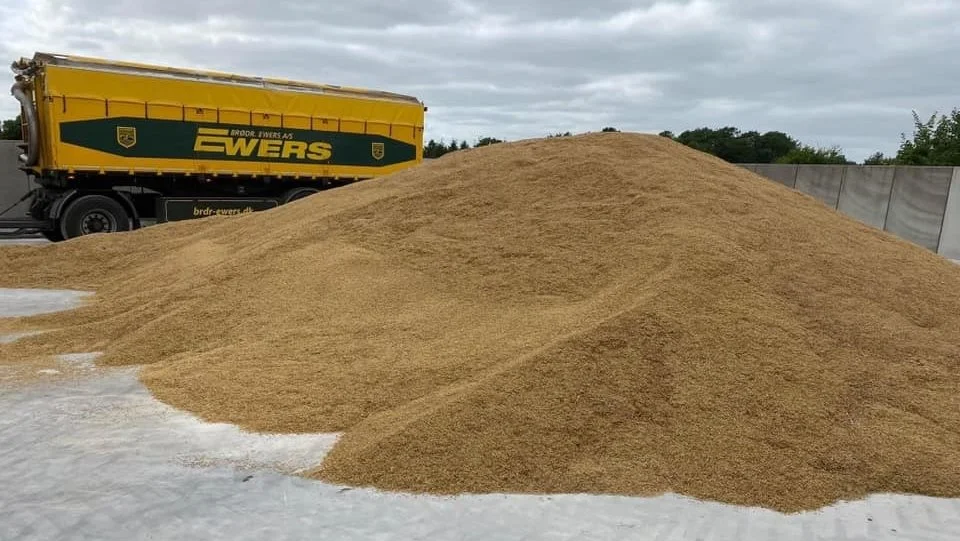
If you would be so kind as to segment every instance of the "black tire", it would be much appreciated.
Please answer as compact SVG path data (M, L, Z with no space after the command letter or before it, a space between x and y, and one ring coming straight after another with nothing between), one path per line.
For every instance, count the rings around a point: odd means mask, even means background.
M295 200L319 193L319 190L315 188L310 188L302 187L300 188L293 188L285 193L281 200L281 204L285 204Z
M57 230L45 231L41 232L41 235L45 237L48 241L53 242L60 242L65 240L61 232L58 228Z
M63 212L60 219L60 229L65 240L89 234L127 231L131 230L131 221L127 212L121 204L110 197L99 195L84 195L71 202Z

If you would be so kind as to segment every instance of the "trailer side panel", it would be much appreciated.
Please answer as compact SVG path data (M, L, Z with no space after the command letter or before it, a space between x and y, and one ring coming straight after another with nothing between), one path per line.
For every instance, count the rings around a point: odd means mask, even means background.
M360 94L340 95L280 88L78 68L70 66L48 65L39 79L38 109L45 144L42 152L45 169L74 172L157 174L269 175L314 178L368 178L400 170L422 161L423 108L420 103Z

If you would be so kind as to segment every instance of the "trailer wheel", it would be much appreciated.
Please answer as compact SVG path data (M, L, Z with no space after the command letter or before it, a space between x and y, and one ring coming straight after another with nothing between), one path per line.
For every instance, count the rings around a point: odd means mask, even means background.
M60 229L55 229L57 230L45 231L41 232L42 236L46 238L49 242L60 242L65 240Z
M60 229L64 238L68 239L94 233L108 233L131 230L130 217L121 204L112 198L100 195L84 195L72 201L62 213Z
M282 199L282 204L285 204L295 200L303 198L320 192L319 190L314 188L293 188L285 193Z

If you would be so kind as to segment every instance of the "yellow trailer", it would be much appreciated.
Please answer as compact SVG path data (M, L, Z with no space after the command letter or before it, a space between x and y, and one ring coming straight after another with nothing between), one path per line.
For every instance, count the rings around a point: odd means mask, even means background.
M342 184L387 174L422 163L425 106L418 98L390 92L45 53L13 62L16 81L11 92L21 103L25 145L20 165L37 183L29 219L53 241L91 233L134 229L150 218L163 221L269 208Z

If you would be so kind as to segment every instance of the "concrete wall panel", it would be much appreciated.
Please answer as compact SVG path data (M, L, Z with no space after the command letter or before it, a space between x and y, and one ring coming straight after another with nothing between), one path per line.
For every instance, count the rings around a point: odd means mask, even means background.
M937 252L948 194L953 174L953 168L945 167L897 167L885 229L902 238Z
M894 178L895 168L886 166L849 166L846 171L838 204L838 210L842 213L864 223L880 229L884 228Z
M797 173L798 169L796 165L784 164L751 164L750 169L756 173L769 179L773 180L790 188L794 188L796 183Z
M953 177L949 192L946 210L940 240L939 249L939 253L950 259L960 260L960 168L955 168L953 172Z
M842 165L800 165L797 170L795 189L816 198L829 207L836 209L846 167Z
M30 180L24 172L19 170L17 157L20 152L17 146L21 141L0 140L0 213L18 200L31 189ZM21 218L25 216L27 209L27 202L24 202L0 218Z

